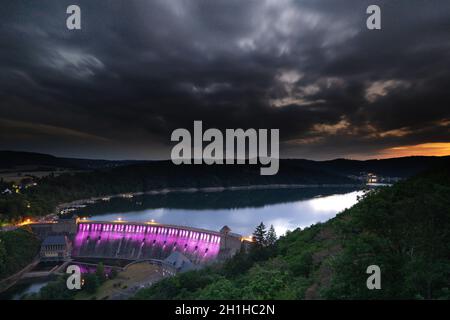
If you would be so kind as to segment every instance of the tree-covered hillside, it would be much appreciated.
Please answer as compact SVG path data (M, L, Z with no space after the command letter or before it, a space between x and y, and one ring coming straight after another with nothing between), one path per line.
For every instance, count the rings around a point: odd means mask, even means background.
M12 231L0 232L0 280L9 276L19 271L28 265L38 254L40 246L40 241L31 231L24 229L17 229Z
M282 237L273 245L258 245L247 254L239 254L224 264L210 267L205 270L185 273L163 280L152 287L138 292L136 298L143 299L325 299L450 299L450 170L448 166L419 175L398 184L369 193L357 204L326 223L315 225L303 230L295 230ZM369 265L378 265L381 270L381 290L368 290L366 284L369 275L365 272Z

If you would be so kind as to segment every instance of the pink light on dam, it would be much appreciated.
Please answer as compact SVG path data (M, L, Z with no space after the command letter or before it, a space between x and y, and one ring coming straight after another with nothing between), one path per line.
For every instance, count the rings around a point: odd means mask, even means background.
M198 232L184 229L180 227L149 226L126 224L79 223L78 227L78 231L75 238L72 256L79 257L118 258L135 260L142 259L163 259L170 255L173 251L178 251L182 253L195 263L202 263L210 261L216 258L220 249L220 236L206 232Z

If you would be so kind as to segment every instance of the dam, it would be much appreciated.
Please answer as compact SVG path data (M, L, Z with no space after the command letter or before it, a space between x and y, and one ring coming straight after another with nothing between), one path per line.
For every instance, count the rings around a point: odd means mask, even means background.
M239 252L248 241L238 234L233 233L226 225L219 231L207 230L198 228L149 222L101 221L92 221L85 219L72 219L71 223L62 219L56 223L30 225L34 232L45 237L56 234L65 234L71 241L72 246L70 255L72 259L86 258L99 259L117 259L133 261L146 260L164 260L175 252L181 253L194 264L198 265L207 264L214 261L228 258Z

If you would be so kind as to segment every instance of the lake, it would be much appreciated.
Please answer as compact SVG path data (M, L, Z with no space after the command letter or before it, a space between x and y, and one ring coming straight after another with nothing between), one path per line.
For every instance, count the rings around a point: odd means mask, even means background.
M141 222L154 220L159 223L181 225L214 230L219 230L225 225L229 226L233 232L249 236L261 221L268 227L273 225L278 235L283 235L286 231L309 226L318 222L325 222L343 210L355 204L364 191L353 188L316 188L298 188L243 190L212 192L173 192L162 194L134 196L133 198L112 198L108 201L100 201L81 209L76 212L79 216L88 217L93 220L106 221L115 220L119 218L125 221Z

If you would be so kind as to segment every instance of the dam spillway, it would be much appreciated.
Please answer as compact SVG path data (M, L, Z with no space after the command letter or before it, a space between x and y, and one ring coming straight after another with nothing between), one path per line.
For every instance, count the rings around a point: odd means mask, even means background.
M72 257L100 258L127 259L132 260L155 259L165 259L173 252L178 251L197 264L212 261L217 258L221 247L221 234L218 232L179 226L151 224L107 222L79 222L73 244Z

